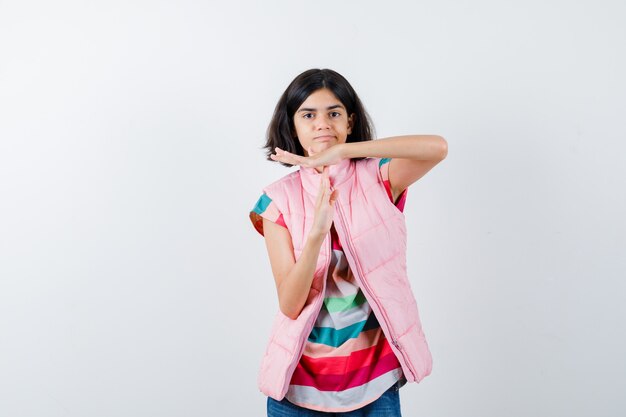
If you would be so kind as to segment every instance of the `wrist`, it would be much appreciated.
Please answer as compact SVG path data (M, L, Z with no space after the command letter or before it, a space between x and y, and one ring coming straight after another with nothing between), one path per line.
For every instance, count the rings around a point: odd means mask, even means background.
M339 155L342 160L345 159L350 159L354 157L352 152L354 143L345 143L338 145L339 147Z
M320 245L322 244L327 234L323 232L318 230L312 229L309 233L307 239L311 244Z

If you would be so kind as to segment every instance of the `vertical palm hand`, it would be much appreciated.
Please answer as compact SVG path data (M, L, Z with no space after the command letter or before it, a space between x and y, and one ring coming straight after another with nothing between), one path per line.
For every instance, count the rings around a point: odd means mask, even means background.
M328 165L323 168L318 194L316 199L315 216L312 232L323 234L328 233L332 225L334 212L334 205L338 196L338 190L333 190L331 191Z

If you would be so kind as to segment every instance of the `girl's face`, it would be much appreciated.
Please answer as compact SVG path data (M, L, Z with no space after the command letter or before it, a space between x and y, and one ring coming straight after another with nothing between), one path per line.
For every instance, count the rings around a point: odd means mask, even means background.
M293 119L297 137L304 151L305 156L309 156L309 147L313 154L318 153L335 145L345 143L348 135L352 132L354 114L348 115L345 107L329 89L318 89L310 95L306 99L296 111Z

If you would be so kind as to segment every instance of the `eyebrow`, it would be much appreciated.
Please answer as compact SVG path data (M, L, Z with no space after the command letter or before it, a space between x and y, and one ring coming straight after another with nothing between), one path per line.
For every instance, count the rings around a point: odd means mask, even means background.
M345 108L344 106L340 104L335 104L337 105L333 105L326 108L326 110L330 110L340 108L345 110ZM313 112L318 110L314 108L302 108L297 111L298 112Z

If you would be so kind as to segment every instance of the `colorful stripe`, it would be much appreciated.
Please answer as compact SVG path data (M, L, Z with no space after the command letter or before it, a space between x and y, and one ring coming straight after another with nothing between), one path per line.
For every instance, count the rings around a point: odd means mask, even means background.
M354 371L367 366L374 366L376 358L383 357L393 352L388 343L385 343L385 339L380 339L378 344L364 349L352 352L350 355L338 357L326 358L314 358L303 356L298 366L300 366L313 374L322 375L338 375L342 373Z
M289 401L303 407L319 411L330 412L345 412L361 408L374 401L402 377L402 372L400 368L397 368L372 380L366 384L348 389L339 392L333 391L320 391L313 387L309 386L291 385L289 393Z
M347 311L343 311L335 313L320 314L316 320L315 327L332 327L336 329L341 329L349 326L354 323L365 320L368 318L372 311L369 303L364 302L363 304Z
M390 200L393 202L393 198L392 187L389 178L389 169L391 158L382 158L379 163L379 166L381 175L385 189ZM403 213L405 206L407 193L408 189L405 189L396 199L394 203L399 210Z
M297 367L294 373L291 381L291 385L298 385L315 387L318 391L341 391L365 384L373 379L398 367L398 360L392 352L382 357L378 357L372 366L367 366L341 374L333 375L321 375L308 372L302 367Z
M363 304L366 300L362 292L360 291L355 294L350 295L343 297L328 297L324 299L323 305L323 309L331 313L336 312L345 311L359 306Z
M366 331L380 326L374 314L370 314L369 318L365 321L359 322L341 329L314 327L309 336L308 341L315 343L323 344L336 347L344 343L350 339L356 338L362 331Z
M358 337L347 341L342 345L338 347L329 346L321 344L307 343L304 350L303 355L311 358L326 357L347 356L352 352L362 350L378 344L382 340L384 339L384 335L379 328L361 332Z
M267 207L271 204L272 200L264 193L258 200L253 209L251 210L260 215L264 212L266 211Z
M283 216L267 194L264 193L258 200L250 213L250 218L255 228L259 233L263 234L263 218L265 218L286 228L287 228Z

